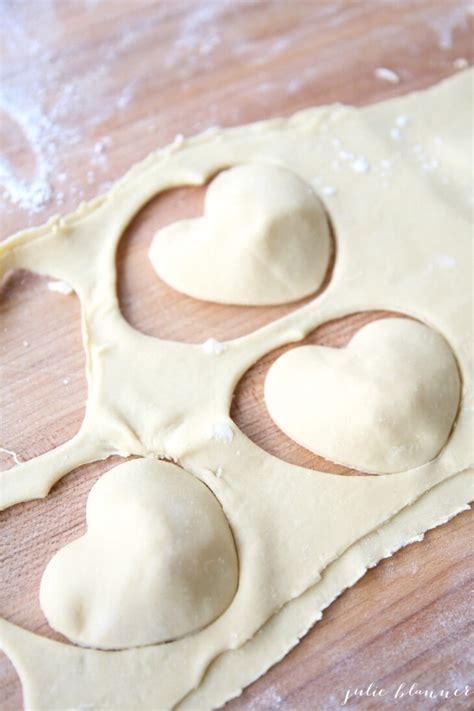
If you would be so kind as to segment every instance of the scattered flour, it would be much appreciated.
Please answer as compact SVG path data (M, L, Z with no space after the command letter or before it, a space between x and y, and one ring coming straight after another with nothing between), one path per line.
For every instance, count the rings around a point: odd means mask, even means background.
M213 338L209 338L202 344L202 348L206 354L219 355L223 352L224 348L223 344Z
M446 3L447 12L443 12L442 16L437 17L430 22L431 27L436 32L439 47L444 50L448 50L452 48L453 44L453 35L455 30L459 28L467 28L467 19L471 12L473 3L464 1L459 3Z
M349 161L354 159L355 157L353 153L345 149L341 149L338 153L340 159L344 161Z
M445 269L450 269L456 267L456 260L453 256L441 254L436 257L434 261L435 265L440 268Z
M50 291L58 293L64 295L69 295L73 293L73 288L66 282L58 280L59 281L50 281L47 283L47 287Z
M266 689L254 699L250 700L247 704L248 711L292 711L291 707L285 702L283 698L273 686Z
M234 435L233 431L229 424L225 423L217 423L212 426L212 433L211 438L220 441L230 444L232 442Z
M454 59L453 65L455 69L461 70L466 68L470 65L469 64L468 60L462 57L455 60Z
M38 23L27 30L17 3L6 3L0 10L0 17L5 38L5 55L8 60L16 56L18 44L25 48L25 56L29 63L29 71L12 79L5 77L0 96L0 110L19 126L34 156L35 168L31 176L20 175L6 153L0 153L0 196L7 202L34 215L54 201L58 207L85 197L60 169L59 163L70 147L85 143L93 128L101 126L119 111L124 112L137 95L145 89L144 78L140 75L121 84L116 81L118 61L123 61L135 51L138 45L148 43L154 35L157 25L170 17L169 3L160 3L145 16L138 12L111 32L110 41L101 49L100 62L95 62L94 67L72 77L64 74L64 63L57 55L57 42L64 30L54 3L45 0ZM321 20L335 27L344 23L347 17L338 10L338 3L318 4L308 10L308 20L292 32L256 38L251 30L231 21L236 0L202 0L179 17L169 50L163 54L158 67L162 72L173 71L178 79L189 86L198 67L209 67L215 53L224 45L234 61L248 61L255 70L258 87L279 91L284 88L290 94L315 81L324 68L306 67L284 84L273 76L270 82L267 67L268 57L280 56L310 36L312 24ZM437 34L439 47L451 48L455 29L464 28L473 4L461 0L442 11L433 11L426 22ZM106 167L109 139L105 136L93 145L90 161L93 167ZM196 128L201 128L199 121L221 118L221 104L225 96L221 94L219 103L207 106L205 116L196 118ZM395 84L401 79L391 67L379 66L373 72L378 79ZM102 4L101 0L84 0L84 12L91 12ZM462 69L468 64L464 56L450 61L455 69ZM227 111L226 121L240 122L237 109L235 115ZM90 185L99 181L96 172L90 172L87 179ZM67 184L63 190L55 192L61 174ZM342 161L357 161L356 157L347 156L343 153ZM147 124L157 120L151 114ZM333 169L340 169L336 161Z
M105 136L94 144L92 151L92 157L91 161L92 165L97 166L104 168L107 164L107 151L110 146L112 142L110 136Z
M52 193L49 179L54 159L55 147L54 139L56 133L53 125L39 107L26 97L9 95L6 86L0 93L0 110L13 122L20 128L34 155L35 163L35 174L29 179L20 177L6 155L0 155L0 185L3 189L3 197L19 207L34 213L39 211L50 202Z
M406 126L409 122L409 118L405 115L401 115L396 118L395 122L397 126L401 128Z
M341 141L337 138L333 138L332 141L333 146L337 149L338 156L340 160L348 163L353 170L358 173L367 173L370 169L370 164L366 158L361 156L357 156L351 151L346 148L341 146ZM333 169L337 170L341 167L338 161L333 161L332 164ZM326 194L334 194L332 186L328 186Z
M321 193L326 196L332 196L336 194L337 190L334 186L328 185L321 187Z
M379 67L374 70L374 75L379 79L392 83L399 83L400 79L398 74L392 70L384 67Z
M439 167L439 160L428 155L423 147L419 144L415 144L412 148L413 154L414 152L415 159L420 166L422 173L426 174L430 173ZM434 142L438 145L437 141ZM442 182L446 182L443 179ZM441 143L442 145L442 141L440 138Z
M367 159L362 157L358 157L351 163L351 167L355 172L360 173L367 173L370 169L370 164Z

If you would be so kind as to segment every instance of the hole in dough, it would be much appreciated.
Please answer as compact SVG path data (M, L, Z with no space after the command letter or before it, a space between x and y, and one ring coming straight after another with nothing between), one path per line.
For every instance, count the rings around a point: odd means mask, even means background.
M226 610L235 595L238 583L238 563L233 536L219 502L205 484L175 464L154 459L134 459L109 471L92 488L87 501L87 532L64 547L50 560L44 572L40 588L40 604L51 626L78 644L105 649L119 649L164 642L186 636L210 624Z
M373 473L391 474L417 468L435 459L447 442L458 412L461 389L461 380L456 360L446 340L430 327L412 319L391 318L377 320L361 328L345 348L339 349L310 345L295 347L277 359L267 373L264 390L266 406L274 422L293 439L312 451L341 464Z
M17 461L25 461L44 453L69 440L79 429L83 418L87 393L85 373L85 360L80 331L80 305L75 293L66 295L52 291L48 286L53 280L19 269L6 273L0 287L0 325L2 336L2 346L0 352L0 364L2 372L2 415L0 427L0 447L7 451L0 451L0 470L10 469Z
M287 345L266 355L246 372L238 384L234 395L231 412L231 416L238 426L250 439L267 452L289 463L330 473L350 475L368 473L362 469L354 469L334 462L310 451L296 442L280 430L272 419L266 407L264 395L264 385L267 374L273 363L283 354L302 345L321 345L336 348L344 348L359 330L368 324L381 318L394 317L400 319L409 317L397 313L385 311L368 311L357 313L325 323L310 334L300 343Z
M245 306L272 305L295 302L314 293L320 288L328 268L331 250L329 224L323 205L310 184L291 170L277 165L261 163L245 163L220 172L209 184L206 194L203 214L200 218L176 221L155 233L149 253L153 268L162 279L177 290L200 300Z
M155 274L148 256L152 234L165 226L182 219L188 219L202 215L204 199L207 186L179 188L167 191L151 200L134 218L122 236L117 252L118 294L122 314L132 326L143 333L163 339L196 343L212 338L222 341L233 339L249 333L287 314L321 294L327 287L331 279L336 255L336 247L333 230L329 216L328 221L330 231L331 253L325 277L317 293L293 303L273 306L254 306L244 307L200 301L174 290Z

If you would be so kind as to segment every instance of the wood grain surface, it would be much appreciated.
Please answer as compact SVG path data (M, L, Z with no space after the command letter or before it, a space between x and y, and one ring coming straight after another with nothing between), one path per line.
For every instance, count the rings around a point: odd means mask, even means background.
M362 105L432 85L472 60L472 17L468 3L453 0L215 1L130 0L1 0L0 182L1 238L28 225L39 224L52 214L67 211L104 190L132 164L179 133L187 136L214 125L229 126L294 112L302 108L336 101ZM472 614L469 597L472 586L472 515L468 511L382 563L336 601L302 642L282 661L225 707L232 711L331 711L342 708L346 689L365 688L371 682L394 693L400 682L430 689L472 687ZM49 292L44 278L20 271L8 275L1 287L0 314L2 389L0 444L23 462L67 440L78 430L84 410L86 388L77 299ZM149 334L191 342L238 336L291 310L295 306L245 309L201 303L172 291L156 278L145 254L156 227L201 212L204 189L188 188L171 191L154 200L138 215L122 238L118 259L120 301L125 315L134 326ZM1 549L0 615L47 637L62 639L48 627L38 605L38 587L46 562L59 548L85 531L84 507L91 485L120 458L78 468L54 487L48 498L16 506L0 515ZM232 413L238 425L261 446L284 459L310 467L353 474L307 452L279 433L266 414L262 399L262 382L275 352L253 367L238 385ZM382 698L358 697L347 708L472 709L474 695L443 702L414 697L397 702L391 693ZM311 341L340 347L368 320L390 314L368 313L327 324L310 336ZM22 706L20 684L11 663L0 657L0 709L18 711ZM396 84L375 77L376 67L389 67L400 76ZM3 470L13 465L13 455L3 451L0 460Z

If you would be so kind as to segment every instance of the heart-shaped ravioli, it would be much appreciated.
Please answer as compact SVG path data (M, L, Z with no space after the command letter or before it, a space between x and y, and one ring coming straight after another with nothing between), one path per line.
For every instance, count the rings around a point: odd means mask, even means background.
M321 202L309 184L291 171L275 165L244 164L222 172L211 182L206 194L204 217L178 221L158 231L153 240L149 255L154 269L164 281L177 290L195 298L227 304L256 305L285 303L297 300L315 292L321 286L328 267L330 252L330 232L327 218Z
M45 570L40 589L41 606L51 626L76 643L104 649L117 649L167 641L189 634L209 624L224 612L234 597L238 582L238 562L232 535L220 504L205 485L175 465L150 459L140 459L125 463L107 472L91 489L87 506L87 533L63 548L52 558Z
M458 368L450 348L444 338L426 326L408 319L386 318L368 324L355 335L347 347L341 349L310 345L294 348L277 359L268 372L265 384L265 400L269 413L280 429L298 443L313 452L335 462L370 473L394 473L417 467L435 458L446 443L457 414L461 388Z

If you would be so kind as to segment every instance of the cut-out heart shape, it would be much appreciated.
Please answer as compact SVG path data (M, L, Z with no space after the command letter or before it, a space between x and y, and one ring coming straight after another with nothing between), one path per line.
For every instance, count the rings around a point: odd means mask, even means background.
M122 464L106 473L91 489L87 506L88 533L63 548L51 559L43 575L40 591L41 606L51 626L76 643L104 649L117 649L167 641L187 635L209 624L224 612L234 597L238 582L238 562L232 534L219 503L205 485L175 465L150 459L139 459Z
M346 348L341 349L310 345L292 349L277 359L268 372L265 384L265 401L271 417L284 433L309 450L335 462L370 473L395 473L417 467L435 458L446 443L453 425L459 405L461 385L456 361L445 339L426 326L408 319L388 318L370 323L357 333Z
M158 231L153 240L149 254L154 269L163 280L177 290L195 298L221 303L247 305L267 305L291 302L315 292L321 286L328 267L330 252L330 233L328 221L321 202L309 184L291 171L275 165L245 164L221 172L210 185L206 194L204 217L178 221Z

